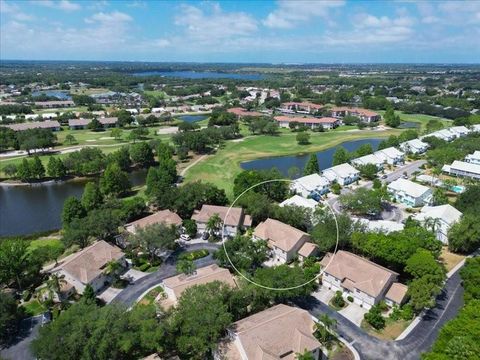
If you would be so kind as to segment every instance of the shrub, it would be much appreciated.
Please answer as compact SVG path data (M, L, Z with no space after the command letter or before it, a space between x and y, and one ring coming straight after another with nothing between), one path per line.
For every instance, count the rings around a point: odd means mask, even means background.
M339 195L341 191L341 187L338 183L334 183L333 185L332 183L331 190L334 194Z
M348 296L347 299L349 302L353 302L354 300L352 296Z
M372 306L370 310L364 316L364 318L374 329L379 330L383 329L385 326L385 320L382 315L380 307L377 305L373 306Z
M343 299L341 291L336 291L335 295L332 300L332 303L335 307L342 308L345 306L345 300Z
M401 309L401 315L402 319L407 320L409 320L413 319L414 315L414 311L413 307L409 304L405 304L407 305L403 305Z
M26 302L29 301L32 295L32 293L28 290L24 290L22 293L22 300Z
M137 268L141 271L145 271L150 268L150 264L149 263L145 263L141 265Z

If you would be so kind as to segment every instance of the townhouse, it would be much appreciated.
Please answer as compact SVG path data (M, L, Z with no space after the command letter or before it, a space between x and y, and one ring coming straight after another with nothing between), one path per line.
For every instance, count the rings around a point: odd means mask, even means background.
M473 154L468 154L465 158L465 162L473 164L480 165L480 151L476 150Z
M278 205L281 207L290 206L303 207L311 210L315 209L318 204L315 200L303 197L299 195L295 195L287 199Z
M352 159L351 162L354 166L375 165L377 169L377 171L379 171L383 169L383 160L373 154L369 154L358 158Z
M391 165L399 165L404 163L405 152L400 151L394 147L390 147L374 152L374 155L378 158L384 163Z
M310 242L310 235L302 231L284 223L274 219L268 218L268 219L260 223L255 229L253 233L253 240L265 240L268 246L271 250L270 254L274 263L277 264L283 264L292 261L306 244ZM301 251L303 252L307 252L307 248Z
M326 169L322 171L323 176L331 183L336 182L343 186L348 185L356 181L360 178L360 172L349 164L343 163Z
M442 140L444 140L448 142L453 141L457 136L457 135L447 129L443 129L426 135L422 137L422 139L426 137L432 137L432 136Z
M207 224L210 218L216 214L220 217L224 226L224 231L223 235L228 236L234 236L239 231L251 227L252 220L250 216L244 213L244 209L237 207L230 208L225 206L207 205L203 205L200 210L195 210L191 218L191 219L195 221L197 225L197 229L199 233L204 233L207 229Z
M282 104L282 105L279 110L284 113L298 113L311 114L316 112L322 109L323 105L311 103L312 102L289 102Z
M474 163L455 160L451 165L445 165L442 167L442 171L451 175L459 177L464 177L474 179L480 179L480 165Z
M61 100L57 101L38 101L34 102L35 107L46 108L61 108L74 107L75 103L71 100Z
M435 233L437 239L443 243L448 245L448 232L452 225L459 221L462 215L462 213L452 206L448 204L437 206L427 206L422 207L421 212L415 215L414 219L422 223L427 228L431 230Z
M305 176L295 179L291 184L291 189L298 194L305 198L312 198L318 201L320 197L329 191L330 181L325 177L318 174L313 174Z
M400 178L387 185L387 189L389 193L393 196L395 200L406 205L410 207L416 207L425 205L430 203L432 196L432 190L428 187L424 186L403 178Z
M333 107L331 110L332 117L343 118L348 115L358 117L362 122L369 123L378 122L382 117L377 113L370 110L361 108L339 107Z
M182 219L175 213L169 210L162 210L132 222L125 224L124 228L128 232L135 235L137 231L149 226L156 224L164 224L168 226L172 226L180 227L182 223Z
M322 345L314 336L315 328L315 322L311 315L305 310L283 304L279 304L233 323L227 330L228 337L220 342L214 356L215 360L229 359L234 360L279 359L291 360L296 359L298 354L303 354L307 351L311 353L313 359L318 360L323 358Z
M3 125L1 125L9 128L15 131L24 131L26 130L39 128L42 129L48 129L52 131L57 131L61 130L61 126L59 122L55 120L47 120L43 121L29 122L22 123Z
M322 127L325 129L332 129L338 127L341 123L339 119L334 118L330 117L323 117L319 118L313 117L306 117L284 116L275 116L274 120L278 123L279 127L288 128L291 123L299 124L307 127L311 129L314 129Z
M453 126L455 127L450 127L448 130L453 133L456 137L457 138L466 136L472 131L470 130L464 126Z
M327 253L320 263L323 269L322 282L322 286L334 291L341 291L344 297L352 296L355 303L367 309L369 309L385 298L385 296L393 284L397 283L398 274L371 261L349 252L340 249L336 254ZM393 301L399 305L403 300L391 295Z
M429 145L419 139L413 139L399 144L399 148L403 151L407 153L417 154L421 154L427 151Z
M69 119L68 121L68 125L70 129L75 130L83 129L87 129L92 119L89 119L82 118L78 119ZM98 120L103 127L104 128L106 128L115 127L118 122L118 118L116 117L105 118L100 117L102 118L98 118Z

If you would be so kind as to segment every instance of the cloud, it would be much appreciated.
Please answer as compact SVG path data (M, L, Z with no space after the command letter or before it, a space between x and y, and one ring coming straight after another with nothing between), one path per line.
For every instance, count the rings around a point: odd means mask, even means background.
M34 16L31 15L23 12L20 9L17 5L3 0L0 0L0 13L3 14L8 14L9 17L18 21L30 21L34 19Z
M67 0L54 1L52 0L42 0L38 1L38 0L33 2L33 3L46 7L63 10L64 11L73 11L80 10L81 6L77 3Z
M278 8L272 12L262 21L263 25L272 28L288 29L293 28L316 17L321 17L328 21L330 21L328 16L331 9L344 6L345 2L341 0L336 1L332 0L318 1L298 0L296 1L288 0L278 1Z
M110 13L108 13L100 12L95 14L90 17L85 19L85 22L90 24L93 23L102 23L119 24L123 23L130 22L133 20L131 16L125 13L123 13L118 11L114 11Z

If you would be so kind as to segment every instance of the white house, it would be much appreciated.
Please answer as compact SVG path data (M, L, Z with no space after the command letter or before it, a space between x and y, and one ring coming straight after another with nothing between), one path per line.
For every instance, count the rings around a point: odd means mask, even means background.
M391 232L400 231L404 229L404 224L398 222L385 220L370 220L362 218L354 219L357 221L362 225L363 225L368 232L372 232L383 233L387 234Z
M480 132L480 124L475 124L471 126L473 132Z
M335 182L335 181L339 184L343 186L348 185L354 182L360 178L360 172L349 164L345 163L323 170L323 176L331 182Z
M379 158L373 154L370 154L354 159L351 160L351 163L355 166L374 165L376 166L378 172L379 171L384 168L383 167L383 160Z
M466 162L478 165L480 165L480 151L476 151L472 154L468 154L465 158L465 160Z
M457 137L456 134L455 134L447 129L443 129L426 135L423 137L430 137L432 136L446 141L449 142L453 140Z
M318 174L311 174L294 180L291 185L291 189L302 196L306 198L310 197L319 200L320 196L328 192L330 183L327 178Z
M299 251L304 245L306 243L310 241L310 235L289 225L274 219L268 219L260 223L255 229L253 235L254 240L265 240L271 250L271 255L275 263L282 264L286 263L292 260L297 256Z
M444 244L448 244L448 231L452 225L460 220L462 213L452 206L448 204L437 206L425 206L422 208L420 213L416 214L415 220L420 221L425 227L429 228L434 231L436 236L438 240L442 241Z
M244 228L248 228L251 226L252 220L250 216L244 213L243 209L238 207L234 207L229 210L229 207L225 206L206 205L204 204L200 210L195 210L191 218L196 222L198 232L202 233L206 231L207 224L210 218L215 214L219 216L222 221L222 227L225 223L224 229L225 231L223 235L229 236L233 236L240 230Z
M394 147L389 147L375 152L374 155L378 158L384 163L386 163L392 165L403 164L405 155L404 152L400 151Z
M406 179L400 178L388 184L387 189L390 194L398 201L408 206L413 207L423 206L431 201L432 194L432 190L428 187L421 185Z
M286 200L279 204L280 207L289 206L294 206L307 208L313 210L318 204L315 200L307 198L305 198L299 195L295 195L290 198Z
M367 309L369 309L383 299L390 288L397 280L398 274L390 270L352 253L340 249L336 254L327 253L321 262L324 272L322 276L322 286L334 291L341 291L344 297L352 296L355 303Z
M413 139L402 143L400 143L399 148L403 151L407 153L417 154L421 154L427 151L427 150L429 146L428 144L418 139Z
M219 343L214 356L214 360L244 360L277 359L292 360L297 358L297 354L302 354L309 351L315 360L323 359L322 344L314 337L315 323L311 315L305 310L283 304L279 304L233 323L227 330L228 337Z
M466 162L460 161L455 160L451 165L445 165L442 167L442 171L455 176L462 177L466 177L474 179L480 179L480 165L473 163Z
M472 131L470 130L464 126L453 126L455 127L450 127L448 130L454 134L458 139L458 137L462 137L467 135Z

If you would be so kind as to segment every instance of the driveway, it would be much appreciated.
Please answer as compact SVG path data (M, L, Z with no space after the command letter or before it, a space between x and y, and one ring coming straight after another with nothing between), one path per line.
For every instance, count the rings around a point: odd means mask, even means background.
M327 305L335 294L335 292L323 286L320 286L317 291L312 294L312 296Z
M9 360L34 360L35 358L31 353L29 347L31 343L36 337L38 333L40 326L41 320L41 316L34 317L28 318L21 322L20 327L19 333L21 334L13 343L10 347L1 350L0 355L2 359Z
M123 289L114 288L110 286L111 287L108 287L99 294L96 297L102 300L107 304L109 304L122 290Z
M126 279L130 281L130 282L134 282L148 275L149 273L133 269L130 269L123 274L121 276L122 279Z
M360 327L361 323L364 318L364 314L368 312L369 311L364 308L359 306L358 304L349 302L350 301L346 300L347 307L339 311L340 314L349 320L353 323Z

